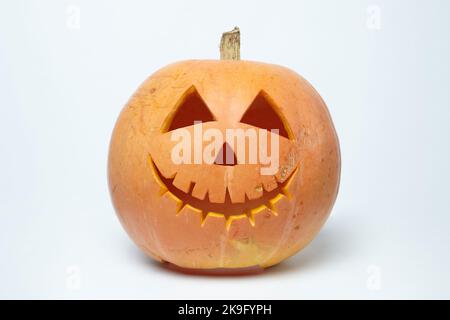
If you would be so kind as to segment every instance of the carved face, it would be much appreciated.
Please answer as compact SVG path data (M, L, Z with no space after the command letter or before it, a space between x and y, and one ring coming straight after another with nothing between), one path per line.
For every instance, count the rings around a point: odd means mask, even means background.
M128 103L121 115L114 131L110 149L109 170L110 187L114 204L124 226L141 248L151 256L188 268L236 268L252 266L267 266L277 263L306 245L319 229L330 211L337 192L340 165L337 139L326 106L315 90L302 78L285 68L260 63L240 61L186 61L169 66L157 72L142 85Z
M292 131L276 104L264 90L259 91L249 105L237 106L241 111L233 117L219 112L215 115L216 108L210 108L201 96L195 86L191 86L179 99L164 121L161 130L161 134L156 136L148 160L156 181L160 184L162 194L168 193L177 205L177 212L182 211L185 206L201 214L202 224L210 216L222 216L226 218L228 229L234 219L247 218L254 224L254 215L269 207L272 214L278 215L274 205L281 198L288 195L287 186L294 175L297 163L296 150ZM280 170L279 165L280 153L284 160L288 154L288 159ZM184 162L176 161L178 155Z

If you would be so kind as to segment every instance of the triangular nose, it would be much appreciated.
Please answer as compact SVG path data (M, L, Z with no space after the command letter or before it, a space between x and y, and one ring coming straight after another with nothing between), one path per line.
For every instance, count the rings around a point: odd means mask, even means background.
M233 166L237 164L237 160L236 156L234 152L228 143L225 142L222 147L218 153L216 158L214 164L218 165L229 166Z

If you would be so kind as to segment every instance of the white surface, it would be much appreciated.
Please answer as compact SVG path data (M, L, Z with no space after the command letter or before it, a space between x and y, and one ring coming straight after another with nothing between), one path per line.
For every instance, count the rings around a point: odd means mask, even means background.
M450 258L449 153L450 121L449 83L450 79L449 2L441 1L256 1L217 2L207 1L71 1L28 1L2 1L0 5L0 166L2 170L0 181L0 298L396 298L450 298ZM315 241L300 254L258 276L233 278L195 277L169 272L146 259L126 236L113 212L106 184L106 161L110 133L121 108L140 83L158 68L173 61L192 58L217 58L220 34L238 24L242 33L242 58L282 64L299 72L313 84L328 104L341 142L343 167L340 193L331 217ZM380 30L375 15L380 10ZM76 14L81 13L78 27Z

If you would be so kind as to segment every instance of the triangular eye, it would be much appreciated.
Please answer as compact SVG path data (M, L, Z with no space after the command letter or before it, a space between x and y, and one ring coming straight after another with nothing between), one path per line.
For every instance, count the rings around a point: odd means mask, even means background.
M206 104L199 94L194 86L192 86L184 93L175 107L173 112L169 116L164 123L162 131L165 132L171 131L176 129L193 125L195 121L208 122L215 121L215 118L211 112L208 108Z
M284 119L280 114L277 107L270 97L264 91L260 91L242 117L240 121L241 123L245 123L259 128L265 129L269 131L272 129L279 129L279 135L289 139L293 139L292 133L287 123Z

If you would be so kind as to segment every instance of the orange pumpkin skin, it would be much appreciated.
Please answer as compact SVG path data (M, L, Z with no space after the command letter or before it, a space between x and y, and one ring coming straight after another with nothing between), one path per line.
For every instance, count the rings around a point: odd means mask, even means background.
M160 261L169 262L179 267L199 269L268 267L278 263L302 249L314 238L328 217L337 195L340 173L340 152L337 136L325 103L309 83L291 70L280 66L250 61L210 60L191 60L171 64L153 74L138 89L121 112L113 132L110 147L108 165L109 188L116 212L127 233L146 254ZM204 127L228 128L249 127L238 122L256 96L263 90L275 104L282 119L287 122L292 135L291 140L280 137L280 168L276 175L267 177L257 175L254 165L219 166L206 164L176 165L170 162L170 153L174 143L163 129L190 87L195 89L218 121L203 123ZM258 193L276 179L280 183L285 183L283 191L271 200L269 205L251 209L251 213L227 216L223 214L202 212L194 206L180 204L180 200L164 188L155 173L155 166L165 178L180 176L176 184L182 189L191 182L197 187L197 196L207 193L211 202L222 203L226 188L237 202L258 198Z

